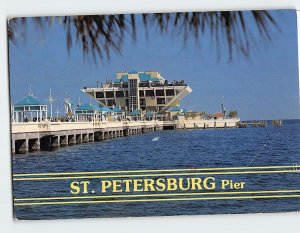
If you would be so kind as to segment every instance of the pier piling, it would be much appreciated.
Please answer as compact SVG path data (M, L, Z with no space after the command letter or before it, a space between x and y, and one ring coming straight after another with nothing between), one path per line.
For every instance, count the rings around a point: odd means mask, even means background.
M60 145L61 147L69 145L68 144L67 135L61 135L60 138Z
M81 134L82 139L82 143L85 143L89 141L89 135L86 133L82 133L84 134Z
M71 134L72 135L67 135L68 145L72 145L76 144L76 140L75 135Z
M60 146L60 136L51 136L50 138L51 148L56 148Z
M23 139L19 140L16 140L15 143L15 151L18 153L27 153L28 151L28 139Z
M94 140L94 133L89 133L89 142L93 142Z
M78 144L82 143L82 135L80 134L76 134L75 138L76 136L76 144Z
M51 150L55 148L96 141L132 135L134 135L151 132L158 130L163 130L164 126L164 122L153 121L155 122L120 122L100 124L101 123L79 122L55 122L31 123L33 122L12 124L12 136L11 141L12 153L24 153L42 150ZM175 128L175 122L166 122L166 128Z
M33 139L29 139L28 142L28 149L30 152L35 151L39 151L40 149L40 142L39 138L35 138Z

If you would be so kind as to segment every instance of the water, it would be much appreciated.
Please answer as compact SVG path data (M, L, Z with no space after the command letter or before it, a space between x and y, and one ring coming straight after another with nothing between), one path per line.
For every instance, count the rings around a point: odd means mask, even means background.
M43 151L39 152L13 156L13 173L69 172L84 171L108 171L154 169L210 168L223 167L272 166L277 166L300 164L300 120L286 120L283 127L277 128L270 126L263 128L190 130L168 131L162 131L113 139L61 148L55 151L47 152ZM300 198L271 198L269 199L215 200L143 202L58 205L15 206L15 216L20 219L45 219L68 218L144 216L208 214L242 213L300 211ZM300 173L275 173L270 174L263 174L223 175L222 178L247 181L245 191L254 190L272 190L289 189L293 190L300 189ZM51 181L15 181L13 185L15 198L34 197L47 197L70 196L70 180L55 180ZM217 174L215 178L221 178Z

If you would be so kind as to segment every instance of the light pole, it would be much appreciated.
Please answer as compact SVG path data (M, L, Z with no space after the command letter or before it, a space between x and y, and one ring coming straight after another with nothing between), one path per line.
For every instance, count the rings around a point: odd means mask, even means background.
M50 89L50 93L48 99L50 106L50 121L52 121L53 115L53 109L52 111L53 105L53 101L56 99L53 98L51 88Z

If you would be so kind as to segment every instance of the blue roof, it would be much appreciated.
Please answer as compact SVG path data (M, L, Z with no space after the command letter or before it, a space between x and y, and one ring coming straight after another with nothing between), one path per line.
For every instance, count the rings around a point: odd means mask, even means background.
M121 110L118 106L117 108L113 108L112 110L117 113L119 113L123 112L122 109Z
M139 75L140 81L144 82L149 81L153 81L154 82L159 81L159 78L152 78L150 74L142 73L140 74Z
M77 112L77 110L82 111L87 111L94 110L98 111L102 110L97 106L94 106L90 104L83 104L79 106L76 110Z
M148 116L153 116L154 114L154 112L147 111L146 114Z
M104 112L112 112L112 109L105 106L101 108L101 111Z
M128 72L128 74L137 74L138 72L134 70L130 70L132 71Z
M154 82L158 82L159 80L159 78L152 78L150 74L142 73L138 73L139 78L141 82L151 81ZM128 82L128 74L137 74L137 72L136 71L132 71L127 74L123 75L120 79L117 79L113 82L117 83L124 82Z
M130 116L134 116L141 115L140 110L138 109L136 109L129 114Z
M183 110L179 108L180 107L174 106L172 107L171 107L166 111L171 112L180 112Z
M20 101L15 104L14 106L32 106L32 105L34 106L45 105L43 104L35 97L31 96L28 96L26 97Z
M124 82L128 82L128 75L124 75L119 79L117 79L113 82L117 83Z

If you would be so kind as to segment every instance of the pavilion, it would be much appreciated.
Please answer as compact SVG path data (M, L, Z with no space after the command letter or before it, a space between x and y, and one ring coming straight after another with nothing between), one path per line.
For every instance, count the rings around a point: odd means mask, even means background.
M39 121L39 122L43 121L48 118L47 117L47 106L46 104L42 104L37 98L32 95L29 95L23 99L15 104L13 107L12 112L12 121L15 122L32 122Z
M102 119L102 112L100 107L94 106L90 104L81 104L75 111L76 121L83 122L90 122L101 121Z
M133 120L138 121L136 120L141 120L141 110L137 109L136 109L130 113L129 116L131 116Z
M118 120L123 120L125 117L125 112L123 111L122 110L120 107L115 107L111 109L113 110L111 111L113 111L115 116L116 116Z
M172 106L174 107L170 107L166 112L168 116L169 121L170 120L176 120L178 115L183 111L180 107L176 106Z

